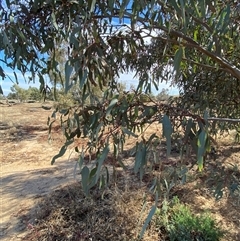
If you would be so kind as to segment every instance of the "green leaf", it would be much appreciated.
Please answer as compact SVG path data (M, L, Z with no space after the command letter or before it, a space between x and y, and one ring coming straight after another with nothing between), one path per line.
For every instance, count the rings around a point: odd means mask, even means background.
M205 130L203 129L199 135L198 140L197 146L198 144L197 160L198 166L200 171L202 171L203 167L204 153L205 155L206 150L206 146L207 134Z
M80 84L80 88L81 90L86 83L88 74L88 70L86 69L85 69L82 76L81 72L82 74L82 71L79 71L80 75L79 73Z
M167 149L167 156L169 156L171 151L171 136L173 131L171 122L168 116L166 115L165 114L162 121L163 129L163 137L164 135L166 139Z
M2 88L0 84L0 94L4 95L2 94L4 94Z
M55 162L56 160L57 159L61 157L65 154L66 151L68 146L73 143L73 140L66 142L61 148L58 154L53 157L51 163L52 166Z
M199 33L198 29L195 29L194 34L194 41L197 41L198 39L198 33Z
M194 6L195 13L197 14L197 17L201 18L201 13L199 11L197 4L195 0L191 0L191 3L189 3L193 6Z
M69 92L68 91L72 86L72 84L70 82L70 77L72 73L73 69L73 68L69 63L69 61L67 61L65 65L65 93Z
M184 139L186 140L187 139L189 135L193 125L193 121L191 117L189 120L188 118L188 120L185 133Z
M119 13L119 18L121 19L123 16L126 8L130 1L131 0L123 0L121 4L121 7Z
M180 0L182 15L182 21L184 28L185 31L186 29L186 18L185 9L185 5L183 0Z
M109 147L107 144L103 150L100 157L97 161L97 165L98 163L97 168L96 179L96 183L98 181L101 170L102 165L106 158L109 152Z
M115 105L118 101L118 99L112 99L108 107L107 108L106 112L106 116L108 116Z
M19 84L16 72L14 71L13 73L15 77L16 83Z
M68 148L64 145L63 145L58 154L53 157L51 162L51 166L52 165L55 163L56 159L64 155L67 149Z
M49 123L49 131L48 131L48 134L49 134L49 139L50 139L51 129L52 129L52 125L53 125L53 123L55 122L55 120L53 120L51 123ZM50 118L49 118L50 119ZM50 120L49 121L50 121Z
M180 69L181 62L183 57L183 49L182 47L178 47L180 48L176 51L174 59L174 70L178 73Z
M0 75L2 78L3 79L4 79L6 75L5 74L3 69L0 65Z
M199 1L201 9L201 17L204 18L205 18L206 14L206 8L207 10L206 6L205 1Z
M79 157L78 162L80 170L82 170L83 162L84 164L84 152L82 151L80 156Z
M142 148L143 144L141 141L139 144L138 142L136 148L137 150L135 159L134 172L136 174L137 174L141 165L142 157Z
M122 131L126 134L130 136L132 136L136 138L139 136L137 135L133 132L124 127L121 127Z
M104 188L106 184L104 175L102 175L100 179L99 185L99 189Z
M91 1L91 5L90 12L93 12L95 8L96 2L96 0L91 0L90 3Z
M91 181L91 179L95 176L97 171L97 167L96 167L92 169L89 176L89 181Z
M155 115L158 111L158 110L157 106L146 106L144 109L143 116L145 116L150 119L151 117Z
M170 3L175 9L180 16L182 13L180 6L178 5L176 0L171 0L169 1Z
M5 31L1 32L3 33L3 42L5 46L6 47L10 47L13 52L14 50L14 49L8 38L8 37Z
M138 145L137 143L137 150L135 159L134 172L136 175L139 171L140 175L140 180L142 181L143 176L144 172L144 167L146 163L147 146L142 142L141 141Z
M151 209L145 221L141 231L139 239L141 240L148 225L152 219L152 218L154 215L156 211L157 206L156 208L155 204Z
M118 146L118 145L114 143L113 145L114 147L114 157L117 157L119 153Z
M52 22L54 27L57 29L55 30L58 30L58 26L56 21L56 17L54 12L52 12L51 17Z
M141 151L141 163L139 172L140 174L140 181L142 181L144 173L144 168L146 164L146 159L147 161L146 157L147 151L147 146L145 145L143 145L143 147Z

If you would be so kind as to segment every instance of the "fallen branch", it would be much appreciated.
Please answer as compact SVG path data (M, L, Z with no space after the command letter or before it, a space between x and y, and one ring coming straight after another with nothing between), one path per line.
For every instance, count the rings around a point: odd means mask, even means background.
M215 121L228 122L239 123L240 121L240 119L236 119L226 118L219 118L211 117L206 119L209 121Z

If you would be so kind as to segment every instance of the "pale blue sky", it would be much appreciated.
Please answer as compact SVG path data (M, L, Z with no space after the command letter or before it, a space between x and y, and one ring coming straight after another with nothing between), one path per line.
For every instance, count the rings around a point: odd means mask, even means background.
M126 85L127 89L128 89L132 86L137 86L138 82L137 80L134 80L134 73L124 73L120 75L119 82L127 84ZM35 83L31 81L30 83L26 82L23 77L21 73L16 71L18 77L19 85L20 87L28 89L30 87L28 86L40 88L39 87L40 85L37 78L36 79ZM5 97L11 91L10 89L13 85L14 84L9 78L5 78L5 80L0 80L0 86L1 84ZM154 87L152 90L154 95L155 94L159 92L164 88L167 89L165 88L169 89L170 94L175 95L179 94L178 93L178 90L175 88L169 86L168 84L164 83L159 83L159 91L154 90ZM10 69L8 69L2 65L1 66L5 71L8 76L14 81L15 81L15 78L12 70ZM44 80L48 82L48 79L47 78Z

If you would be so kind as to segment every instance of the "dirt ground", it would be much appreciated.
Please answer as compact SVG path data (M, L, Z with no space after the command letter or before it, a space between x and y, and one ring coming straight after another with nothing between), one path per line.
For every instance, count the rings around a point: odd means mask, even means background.
M64 142L60 128L55 128L52 135L53 139L52 143L48 143L48 134L47 117L51 115L52 110L45 110L41 108L42 103L28 103L9 106L5 105L0 105L0 142L1 186L0 241L35 240L74 240L69 237L63 239L63 231L58 227L70 224L69 220L61 221L63 209L69 211L66 206L70 205L73 199L81 203L81 213L84 208L90 212L101 212L92 203L85 199L80 190L79 184L74 177L77 156L72 146L64 156L58 159L54 165L50 165L51 158L57 153ZM195 182L188 183L175 191L175 195L178 195L181 201L189 205L197 213L201 211L209 211L221 227L227 232L223 240L240 240L240 197L231 197L224 192L223 198L218 201L210 194L206 185L202 187L208 177L201 175ZM131 240L127 237L137 236L132 232L137 232L136 221L139 216L134 211L141 212L142 198L145 186L140 192L139 187L129 190L124 182L125 188L116 187L107 193L107 201L102 204L101 215L110 216L109 220L100 222L98 217L98 226L103 227L102 231L113 233L116 232L124 234L119 240ZM234 145L232 139L224 140L219 138L218 155L218 162L225 164L228 174L240 179L240 171L232 168L240 168L240 145ZM81 231L77 240L118 240L110 235L109 238L101 239L101 232L95 235L96 239L86 238L85 231ZM148 232L144 240L160 240L156 231ZM54 232L59 232L59 236L45 236L41 238L40 231L47 233ZM53 214L49 215L53 208L53 203L62 207ZM106 224L110 220L116 226L114 230ZM54 223L53 218L59 219L59 226ZM119 209L109 208L112 204ZM126 182L126 174L121 174ZM79 188L79 193L72 191ZM67 228L72 232L68 227L64 227L67 234ZM92 229L92 235L97 232ZM98 197L95 202L100 202ZM37 219L41 220L40 226ZM120 221L120 226L116 227Z
M12 106L0 105L0 140L1 144L0 149L1 175L1 214L0 240L21 240L21 235L32 221L27 218L24 220L24 215L36 204L38 199L43 196L61 186L71 182L75 182L73 176L75 164L73 155L69 160L69 151L64 157L59 159L55 165L50 164L52 156L57 153L62 141L60 133L55 133L60 139L49 144L48 141L48 134L47 117L51 115L51 111L42 110L40 102L36 104L17 104ZM21 220L18 218L21 216Z

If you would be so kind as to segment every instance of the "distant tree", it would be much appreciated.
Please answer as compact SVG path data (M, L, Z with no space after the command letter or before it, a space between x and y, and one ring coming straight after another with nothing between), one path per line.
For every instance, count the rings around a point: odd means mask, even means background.
M42 99L42 95L39 90L38 88L34 87L32 87L30 86L27 91L28 95L28 98L32 100L40 101Z
M15 84L10 88L11 90L11 91L7 96L8 99L17 99L22 102L28 99L39 101L42 99L42 95L39 90L39 89L35 87L31 87L31 86L27 89L21 88L19 85Z
M156 96L156 100L161 101L165 101L169 99L170 95L169 94L169 90L164 88L163 88L160 93L159 92Z
M124 93L122 92L126 91L127 88L126 83L127 82L119 82L117 86L117 88L116 92L120 93Z
M7 99L17 99L18 97L17 98L17 93L10 92L7 96Z
M0 94L0 100L6 99L5 98L3 94Z
M12 97L14 97L20 101L21 102L25 101L26 100L27 100L29 95L27 90L20 87L19 85L15 84L10 88L12 92Z

